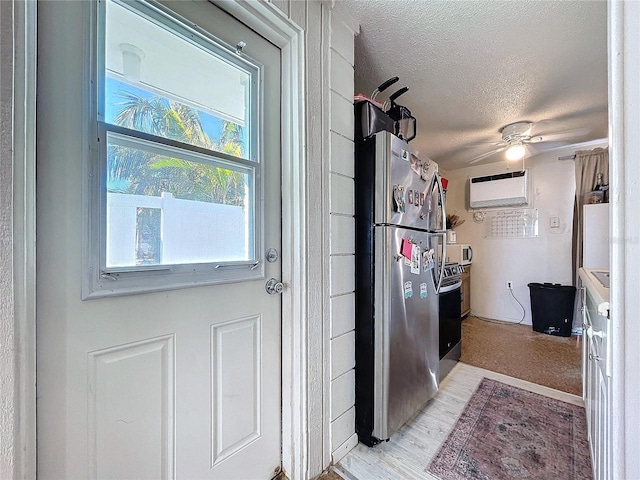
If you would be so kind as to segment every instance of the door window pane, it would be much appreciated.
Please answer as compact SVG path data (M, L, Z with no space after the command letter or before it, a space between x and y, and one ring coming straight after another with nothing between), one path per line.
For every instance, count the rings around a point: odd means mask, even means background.
M166 265L250 261L254 259L254 211L252 194L255 175L254 169L203 155L110 132L107 136L106 268L131 267L143 265Z
M253 70L246 68L239 58L229 58L229 54L196 41L194 34L184 35L128 6L109 0L106 4L106 19L104 73L104 103L102 113L105 123L116 125L247 159L252 158L251 138L255 138L252 121Z
M153 4L106 0L102 4L102 56L99 62L98 114L103 175L101 268L107 272L125 272L171 266L171 271L200 272L215 266L255 265L259 237L256 198L260 198L260 163L257 155L259 67L246 56L239 56L204 33L182 23Z

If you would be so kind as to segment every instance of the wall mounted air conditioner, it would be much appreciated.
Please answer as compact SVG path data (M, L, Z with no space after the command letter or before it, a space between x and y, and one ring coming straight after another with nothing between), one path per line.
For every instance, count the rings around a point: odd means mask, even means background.
M486 176L470 177L470 208L485 208L528 205L528 191L527 170Z

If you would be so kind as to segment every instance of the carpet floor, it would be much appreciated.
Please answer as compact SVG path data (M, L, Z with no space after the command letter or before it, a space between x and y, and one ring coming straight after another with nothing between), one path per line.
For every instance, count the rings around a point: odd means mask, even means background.
M462 322L462 349L461 362L521 379L579 396L582 396L581 363L581 353L582 343L580 337L558 337L533 331L530 325L506 325L491 323L473 317L469 317Z
M586 422L584 408L534 393L490 379L484 378L467 404L448 437L427 468L428 472L443 480L501 480L526 479L586 480L592 478L588 444L586 434Z

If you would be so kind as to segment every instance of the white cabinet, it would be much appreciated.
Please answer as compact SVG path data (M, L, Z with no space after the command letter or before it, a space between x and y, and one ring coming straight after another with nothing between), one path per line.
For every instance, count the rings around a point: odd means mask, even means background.
M582 284L586 286L581 289L583 304L583 393L587 418L588 435L594 474L594 480L609 480L611 476L611 451L610 434L611 430L610 411L611 392L610 321L607 317L598 312L598 302L589 288L589 284L583 280Z

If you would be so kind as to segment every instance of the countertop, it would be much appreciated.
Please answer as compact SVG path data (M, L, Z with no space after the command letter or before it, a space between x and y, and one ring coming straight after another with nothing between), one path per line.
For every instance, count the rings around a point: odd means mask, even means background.
M598 313L608 318L610 293L608 288L605 288L593 274L596 271L601 272L603 271L608 271L604 269L597 269L579 268L579 275L582 280L585 287L594 299L597 305Z

